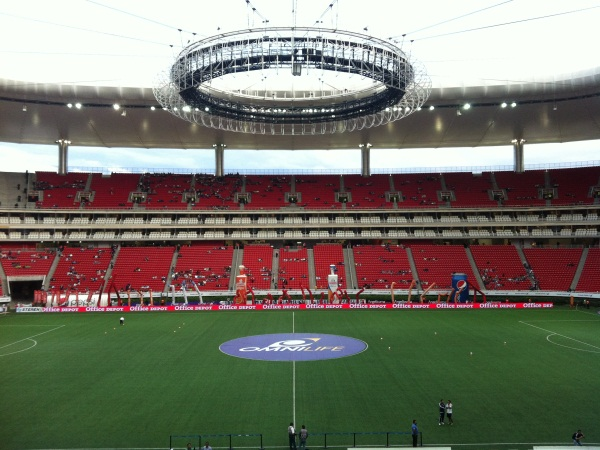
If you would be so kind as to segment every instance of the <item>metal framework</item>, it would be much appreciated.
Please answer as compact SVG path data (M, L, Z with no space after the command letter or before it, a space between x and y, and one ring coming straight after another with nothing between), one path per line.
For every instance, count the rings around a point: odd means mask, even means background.
M431 90L431 82L421 65L413 61L398 47L382 40L351 32L304 27L300 28L274 28L237 31L201 40L186 47L176 58L170 69L162 73L154 89L155 96L164 109L185 120L213 128L237 132L267 134L326 134L370 128L400 119L419 109L427 99ZM323 89L322 85L300 90L275 85L259 89L233 89L219 86L227 77L253 73L271 73L277 78L283 70L294 76L320 78L325 74L342 75L343 86Z

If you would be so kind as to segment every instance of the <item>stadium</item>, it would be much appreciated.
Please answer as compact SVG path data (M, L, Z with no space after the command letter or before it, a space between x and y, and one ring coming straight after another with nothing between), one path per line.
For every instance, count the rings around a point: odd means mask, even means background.
M515 32L517 23L594 17L598 5L548 9L535 16L519 15L508 24L493 16L513 4L464 5L460 10L433 13L439 2L429 2L431 17L420 17L408 6L382 1L371 11L356 15L357 2L289 2L281 24L276 24L275 8L258 1L232 1L192 22L196 7L179 4L161 18L134 5L93 2L87 7L110 11L121 32L61 24L48 12L27 18L44 25L108 35L119 44L133 39L136 21L146 22L143 44L151 38L166 47L154 63L152 85L102 83L104 68L91 64L97 83L46 81L56 65L18 77L9 68L0 72L0 142L16 146L49 145L56 158L56 170L32 170L0 172L0 357L3 372L0 447L8 449L201 449L293 449L287 425L309 429L306 448L344 448L427 447L433 449L558 449L574 445L572 434L581 428L585 447L600 448L595 421L600 351L600 168L598 161L526 166L528 148L546 144L570 145L600 139L600 81L598 67L565 67L550 75L521 76L516 63L510 80L447 82L438 73L452 62L418 61L404 33L366 23L390 12L412 16L411 30L438 27L467 16L488 14L492 23ZM114 169L70 166L68 153L75 148L98 152L115 148L136 150L149 158L181 149L210 151L213 169ZM500 148L513 154L513 165L422 170L371 164L379 150L394 158L402 152L462 148ZM296 152L309 151L317 155L329 150L361 161L357 169L255 169L225 165L230 152L261 154L284 150L293 168ZM440 400L454 404L454 417L437 418ZM167 23L180 41L176 47L157 31ZM48 55L14 51L20 59L58 57L63 47ZM478 33L464 24L439 35ZM73 40L65 47L89 46L81 61L92 55L92 43ZM143 76L122 59L122 76ZM307 8L314 23L301 23ZM24 21L14 12L4 16Z

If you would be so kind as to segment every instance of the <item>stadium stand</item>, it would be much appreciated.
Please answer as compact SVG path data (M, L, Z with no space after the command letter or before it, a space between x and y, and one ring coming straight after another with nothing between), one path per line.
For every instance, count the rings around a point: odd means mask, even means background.
M228 291L231 274L231 267L233 255L233 247L221 243L213 243L200 243L181 247L178 252L171 283L179 290L184 284L188 290L192 288L192 280L200 291Z
M390 179L390 175L373 175L367 178L360 175L344 175L342 178L343 181L344 191L351 194L351 200L348 205L353 208L389 208L393 206L393 202L386 202L386 192L392 191Z
M273 246L266 244L254 244L244 246L243 265L245 266L248 279L248 287L255 289L270 289L272 285L272 280Z
M529 206L544 205L547 201L540 196L540 189L544 189L546 186L545 176L547 171L537 170L533 170L526 173L504 172L495 172L494 174L498 188L506 192L506 199L503 200L503 204L507 206Z
M376 289L391 289L391 282L396 282L396 289L407 289L413 278L407 253L404 247L396 245L358 245L353 247L353 252L357 279L359 288Z
M157 174L143 174L140 182L143 190L146 194L145 205L146 209L184 209L186 203L194 201L192 196L185 198L184 193L193 193L192 185L193 175Z
M278 285L279 289L300 289L301 286L308 287L308 257L306 248L291 248L286 246L280 249L279 254Z
M59 256L59 261L50 280L49 289L53 290L57 289L62 291L69 290L74 290L80 292L98 292L102 289L107 271L112 257L111 248L64 247Z
M46 276L55 258L55 252L51 250L31 250L9 249L3 246L0 259L6 277Z
M336 265L338 276L338 284L340 289L346 289L345 270L344 272L345 262L342 245L335 243L329 244L316 244L313 248L316 289L328 289L327 276L331 273L330 266L332 264ZM308 284L303 287L308 287Z
M425 289L433 283L436 283L436 289L451 289L451 275L454 273L462 273L466 274L469 281L478 288L481 288L473 272L464 246L459 245L412 244L411 247L412 254L422 288Z
M335 209L341 207L341 203L336 200L336 195L340 190L340 176L334 175L297 175L295 178L295 192L301 195L301 200L299 204L306 208L312 208L316 209L321 208Z
M456 173L447 173L443 175L445 183L445 190L454 194L454 198L451 201L453 207L496 207L499 202L489 195L494 189L491 173L487 172L478 174L472 173L458 172Z
M164 247L121 247L118 252L112 273L111 283L118 291L127 291L128 289L145 292L151 290L155 293L159 293L166 290L166 282L173 257L175 248L172 246Z
M402 198L398 206L404 208L417 207L436 207L446 202L438 199L438 191L442 190L441 178L439 174L394 174L393 179L394 191L401 192Z
M471 245L470 249L483 282L486 290L530 290L533 284L525 268L515 247L511 245Z
M582 252L582 248L526 248L523 251L536 281L536 285L540 290L549 291L566 291L570 290L571 284L580 260Z
M249 204L245 205L244 209L277 209L287 205L285 193L291 193L291 188L289 176L246 175L245 178L245 193L250 194L250 200Z
M60 175L50 172L36 172L36 179L33 184L33 191L35 191L43 193L37 203L38 208L80 208L80 202L77 193L85 190L88 180L90 174L84 173L71 173L64 175Z
M141 192L140 185L140 174L118 173L114 173L108 176L97 173L92 174L90 189L93 193L92 201L87 205L87 208L107 208L114 209L131 208L133 204L132 193L137 192Z
M597 167L585 167L583 168L550 169L550 183L552 188L556 190L556 195L552 200L552 205L592 204L594 200L590 192L592 188L600 186L600 175Z
M582 292L600 292L600 277L598 276L600 273L600 248L589 248L584 266L576 288L577 291Z

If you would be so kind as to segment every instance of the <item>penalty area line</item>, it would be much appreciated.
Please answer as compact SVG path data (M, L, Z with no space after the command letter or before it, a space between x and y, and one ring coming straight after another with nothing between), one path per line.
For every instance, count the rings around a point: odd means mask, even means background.
M59 326L54 328L25 338L5 345L0 347L0 350L19 343L28 340L32 340L32 338L54 331L61 328L65 326L66 325L61 325Z
M565 335L537 326L523 321L518 322L526 325L552 334L558 336L571 340L580 344L588 346L598 350L600 350L600 347L581 341Z

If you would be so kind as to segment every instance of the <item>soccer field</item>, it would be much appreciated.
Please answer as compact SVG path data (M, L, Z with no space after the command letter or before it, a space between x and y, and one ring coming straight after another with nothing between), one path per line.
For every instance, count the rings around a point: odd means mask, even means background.
M573 310L560 306L550 310L305 310L301 311L126 313L124 326L119 326L119 315L111 313L62 314L10 314L0 318L0 367L1 371L0 434L1 449L169 449L170 436L208 435L214 449L230 445L226 434L261 434L264 448L287 448L287 427L290 422L308 427L310 449L325 447L323 433L328 433L327 446L352 447L354 436L332 433L409 431L412 420L417 419L425 446L437 445L468 449L531 449L534 444L571 444L570 437L578 427L586 434L585 444L599 443L597 411L600 382L600 316L593 310ZM348 337L365 342L367 348L351 356L313 361L262 361L231 356L219 350L222 344L242 337L293 333L297 335L324 334ZM454 425L438 426L438 401L451 399L454 405ZM386 435L358 434L356 446L386 446ZM233 447L260 448L258 437L235 437ZM409 435L393 434L389 443L393 446L411 446ZM191 438L175 438L171 445L182 449Z

